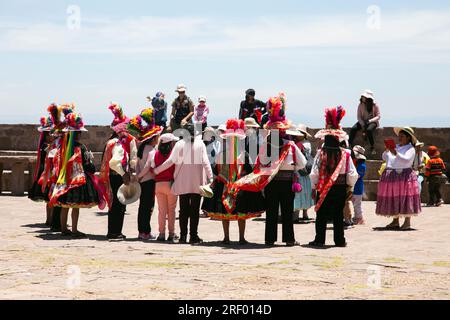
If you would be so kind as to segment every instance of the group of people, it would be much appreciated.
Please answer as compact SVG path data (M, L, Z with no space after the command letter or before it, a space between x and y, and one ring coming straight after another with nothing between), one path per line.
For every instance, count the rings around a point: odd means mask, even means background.
M207 121L209 110L204 96L199 97L197 107L186 94L186 86L181 84L177 86L178 97L174 100L169 120L164 93L160 92L147 100L152 103L138 115L128 119L119 103L111 103L108 108L115 116L111 124L111 135L104 148L99 176L95 175L92 153L80 141L81 133L86 130L81 117L72 105L52 105L48 107L49 116L41 118L38 158L34 183L29 193L30 200L47 202L47 223L53 231L60 231L64 236L87 237L78 228L79 209L97 206L101 209L108 207L108 239L119 240L127 238L122 232L127 204L139 200L138 219L138 239L197 244L203 242L198 233L200 211L212 219L222 221L224 245L230 243L230 221L238 221L239 244L248 244L245 236L246 220L265 214L265 244L271 246L277 242L278 221L282 222L282 241L288 246L298 245L294 232L294 220L309 220L308 211L313 206L316 213L316 238L308 244L317 247L324 247L327 222L332 221L334 228L334 242L336 246L346 247L344 232L346 224L364 224L361 204L364 191L365 149L361 146L352 144L357 131L361 129L373 148L373 130L379 125L380 113L371 91L367 90L362 95L358 112L358 123L353 127L349 137L340 124L346 112L341 106L325 109L325 127L314 135L321 141L317 150L313 150L305 124L293 125L286 116L286 96L282 93L272 97L265 103L255 98L255 89L247 90L245 99L241 104L238 118L232 118L216 129L209 127ZM416 159L416 138L411 128L398 128L399 144L386 150L383 155L386 164L380 180L376 214L395 218L389 228L399 227L399 217L407 217L402 229L410 227L410 217L419 213L421 209L418 176L412 167ZM433 158L427 162L420 155L417 168L427 176L431 184L444 168L436 149ZM152 232L150 222L156 202L158 206L158 237ZM179 201L179 237L176 232L176 208ZM67 228L68 211L72 209L72 231ZM350 205L354 207L355 217L348 214ZM438 187L431 188L439 200Z

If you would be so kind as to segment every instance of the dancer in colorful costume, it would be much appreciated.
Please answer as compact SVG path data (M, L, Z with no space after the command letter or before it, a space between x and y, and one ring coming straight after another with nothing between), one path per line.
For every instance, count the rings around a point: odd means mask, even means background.
M213 167L213 172L215 176L212 189L213 191L213 198L208 201L204 202L202 209L210 217L217 220L222 220L224 235L223 244L230 244L229 231L230 221L237 220L239 228L239 244L243 245L248 243L245 238L245 232L246 220L251 218L260 216L265 210L264 203L264 199L261 192L237 191L235 205L229 206L230 202L222 201L225 199L230 187L239 179L247 174L251 173L253 169L246 154L244 141L246 137L245 132L244 120L231 119L226 122L226 132L220 135L223 140L224 138L222 151L216 156L216 163Z
M100 176L103 185L106 191L107 204L109 208L108 215L108 228L107 239L113 239L122 240L126 238L122 233L125 212L127 207L121 203L117 196L117 192L122 184L128 185L131 181L132 175L135 170L137 161L137 150L135 138L128 133L127 128L130 119L125 116L121 106L116 103L111 103L109 107L115 118L111 124L113 133L106 145L103 155Z

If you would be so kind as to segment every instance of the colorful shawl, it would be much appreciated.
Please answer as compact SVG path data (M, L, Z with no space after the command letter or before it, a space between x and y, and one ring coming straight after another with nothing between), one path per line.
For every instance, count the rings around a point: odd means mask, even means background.
M232 192L233 185L236 181L240 179L243 169L244 164L238 160L239 154L238 142L239 140L237 136L231 136L223 143L228 143L226 150L229 150L228 155L229 159L226 159L225 158L224 164L218 163L217 166L218 171L218 175L216 179L224 184L224 187L222 197L222 202L227 212L231 214L235 208L235 201L233 202L227 201L229 193ZM227 156L225 153L221 155L225 157ZM227 163L228 160L231 162Z
M262 166L259 155L256 161L255 167L253 172L239 179L228 187L226 193L223 197L223 203L227 211L235 208L237 193L241 190L253 192L260 192L270 183L279 171L293 143L289 142L288 144L284 145L278 159L269 166Z
M348 158L349 156L345 150L346 149L341 149L341 158L334 171L331 175L326 174L327 156L325 152L321 151L320 156L319 183L316 190L320 193L320 197L315 207L316 213L320 208L332 186L333 186L338 177L340 173L345 160L348 162Z
M112 191L110 184L109 177L110 171L109 162L112 157L112 152L118 140L113 139L108 141L105 150L101 166L100 177L100 182L104 191L105 196L108 207L111 209L113 200L113 196Z

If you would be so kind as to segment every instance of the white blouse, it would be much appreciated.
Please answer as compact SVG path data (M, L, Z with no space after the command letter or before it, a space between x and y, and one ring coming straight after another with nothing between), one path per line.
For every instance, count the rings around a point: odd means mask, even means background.
M405 169L412 168L416 152L414 147L410 144L402 146L396 145L397 155L392 154L390 151L385 151L382 156L383 159L386 163L386 168L397 169Z
M345 159L340 171L340 174L346 174L346 184L351 187L355 185L359 177L356 169L350 155L350 150L346 150L347 156L345 157L349 159L348 165ZM310 176L311 181L313 189L316 189L319 179L319 173L321 164L320 163L320 155L321 151L319 150L316 155ZM346 171L348 166L348 173Z
M117 173L122 176L126 173L122 166L122 160L124 156L125 152L122 146L117 138L115 138L115 144L112 151L112 157L109 163L110 168ZM137 149L135 140L132 140L130 144L130 153L128 156L128 160L129 166L133 171L136 167L137 163Z

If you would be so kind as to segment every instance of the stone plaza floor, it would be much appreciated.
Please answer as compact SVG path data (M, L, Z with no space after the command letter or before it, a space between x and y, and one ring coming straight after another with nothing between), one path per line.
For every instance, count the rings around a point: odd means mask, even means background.
M129 239L121 242L106 241L107 215L96 208L81 210L79 229L89 235L88 239L72 240L51 232L42 223L45 219L45 204L31 202L28 198L0 196L0 299L260 299L450 299L450 205L445 205L439 208L423 208L422 214L412 220L413 231L388 231L381 228L391 221L374 215L375 202L363 202L366 224L346 231L348 248L333 248L331 224L327 236L327 248L315 249L304 246L314 238L314 223L295 225L296 238L302 246L286 247L280 243L270 249L264 245L264 218L247 221L247 238L252 244L241 246L234 242L229 247L219 244L223 236L221 222L200 218L199 233L206 243L199 245L159 243L155 241L142 242L137 240L137 204L130 205L125 220L124 233ZM237 241L237 223L233 222L231 228L233 241ZM158 231L156 212L151 221L153 232ZM281 241L281 224L278 235Z

